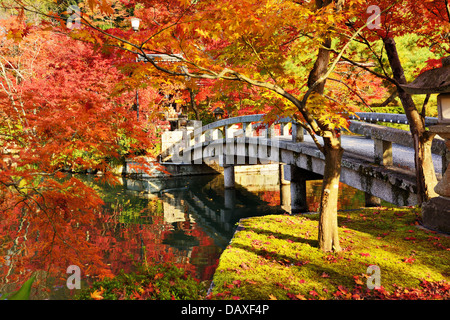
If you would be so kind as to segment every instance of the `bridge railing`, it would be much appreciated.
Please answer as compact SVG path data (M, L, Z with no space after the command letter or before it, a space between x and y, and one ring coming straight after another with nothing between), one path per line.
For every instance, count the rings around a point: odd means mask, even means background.
M366 112L356 112L356 115L351 115L348 117L352 120L356 120L373 123L376 122L397 123L398 124L409 124L408 120L405 114L380 113ZM428 126L432 125L436 125L438 121L438 117L425 117L425 125Z
M392 146L394 144L413 148L414 144L411 132L399 129L376 124L378 122L404 124L409 125L406 115L402 114L376 113L361 112L354 116L350 116L351 122L349 128L351 132L371 138L374 142L374 162L381 165L393 165ZM440 156L442 163L442 174L443 174L450 160L450 156L445 144L445 140L439 137L435 137L432 143L431 149L432 153ZM432 117L425 117L425 125L428 126L437 124L438 118Z
M255 114L223 119L204 126L201 125L201 121L194 121L194 127L192 131L187 131L183 132L184 147L190 147L201 142L240 137L253 137L259 133L263 132L263 137L269 138L278 137L290 138L292 142L300 142L304 141L304 130L300 124L293 122L291 118L281 118L269 126L266 124L262 123L264 114ZM350 116L351 120L349 130L353 133L363 135L374 140L374 162L380 165L386 166L393 165L392 145L396 144L413 148L413 140L410 132L408 131L375 124L377 122L408 124L408 121L405 115L384 113L370 113L360 112L354 116ZM442 174L447 166L450 157L448 154L444 139L440 138L434 138L432 146L432 153L442 156ZM425 120L426 125L433 125L437 123L437 118L427 117ZM277 131L275 127L279 127Z
M188 133L186 137L190 142L190 146L196 143L201 142L215 140L220 138L253 137L256 131L263 131L266 138L276 137L275 125L279 125L279 136L288 136L290 128L292 128L292 142L299 142L303 141L304 135L304 131L301 125L295 122L290 118L282 118L274 122L272 125L262 124L264 114L256 114L223 119L204 126L196 126L192 132Z

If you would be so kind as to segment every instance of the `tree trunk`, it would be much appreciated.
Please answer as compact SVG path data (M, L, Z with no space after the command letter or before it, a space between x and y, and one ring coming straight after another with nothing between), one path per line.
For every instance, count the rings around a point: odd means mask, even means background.
M188 90L190 97L190 104L191 108L193 111L195 115L196 120L201 120L200 117L195 100L195 94L192 88L188 88Z
M341 169L341 162L343 151L339 139L335 137L330 138L324 138L325 166L323 179L321 201L319 211L320 215L319 224L319 233L318 240L320 249L325 252L332 251L336 252L342 250L339 244L337 215L337 209L339 184Z
M406 115L410 125L410 129L414 143L415 157L415 168L417 189L418 203L421 204L427 201L431 198L437 196L434 190L437 180L434 167L432 160L431 146L434 135L426 130L424 119L420 114L417 109L411 95L406 93L401 87L397 87L398 95L402 103ZM407 84L404 73L398 54L395 42L393 38L385 38L383 40L388 58L393 74L394 79L400 84Z
M330 129L327 125L319 123L319 125L324 132L330 133L330 135L322 138L324 142L323 151L325 158L325 164L319 213L320 214L318 230L318 238L319 248L325 252L341 250L339 243L338 233L337 212L340 173L341 171L341 162L343 151L339 140L334 129ZM327 71L330 60L330 51L327 49L331 47L331 39L328 35L324 41L322 47L319 48L315 63L309 75L307 84L310 89ZM333 0L316 0L316 5L318 9L322 8L333 2ZM320 94L324 93L325 81L317 85L313 90Z
M309 75L307 84L309 88L323 75L327 72L330 58L330 51L325 48L330 48L331 44L331 38L327 37L323 43L323 47L319 48L317 58L313 67ZM319 93L323 93L326 81L324 81L315 87L315 91Z

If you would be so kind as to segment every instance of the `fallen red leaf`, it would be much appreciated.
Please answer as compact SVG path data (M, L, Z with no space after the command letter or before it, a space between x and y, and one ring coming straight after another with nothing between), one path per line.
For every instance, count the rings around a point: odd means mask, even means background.
M407 257L409 258L405 258L404 257L403 262L407 263L411 263L415 262L415 259L411 257Z
M370 256L370 254L368 253L360 253L360 255L366 257Z
M313 296L318 296L318 293L316 291L312 290L308 293Z

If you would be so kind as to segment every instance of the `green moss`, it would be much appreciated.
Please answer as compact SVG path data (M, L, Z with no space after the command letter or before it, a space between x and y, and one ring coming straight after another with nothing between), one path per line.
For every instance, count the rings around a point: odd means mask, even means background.
M397 286L408 288L418 288L421 280L434 281L449 280L450 238L423 229L417 224L418 210L411 208L367 208L359 210L339 213L339 230L342 253L325 253L318 249L317 238L318 215L297 216L281 215L274 215L250 218L241 221L242 230L238 231L230 244L222 255L213 280L215 285L212 294L212 298L266 299L272 298L283 299L292 298L299 294L306 298L319 297L330 299L340 286L351 289L358 285L366 286L367 270L368 265L379 265L381 272L381 285L388 291L394 290Z

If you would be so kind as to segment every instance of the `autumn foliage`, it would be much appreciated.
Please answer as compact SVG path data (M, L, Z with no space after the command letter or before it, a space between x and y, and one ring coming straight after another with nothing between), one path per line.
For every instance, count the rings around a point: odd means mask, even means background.
M267 123L288 116L298 120L313 137L322 136L323 144L314 139L316 146L325 156L323 195L319 209L323 220L319 225L319 246L325 251L341 250L337 233L337 187L343 150L340 143L340 131L349 128L348 115L386 96L392 87L398 88L406 81L398 64L392 63L395 54L393 38L414 32L420 35L419 46L430 46L435 53L446 54L450 15L447 1L372 1L384 12L379 16L381 28L367 30L367 3L360 0L289 1L257 0L236 1L142 0L80 0L82 28L69 31L66 26L67 12L42 11L20 0L11 0L16 17L0 21L0 52L0 202L2 248L1 273L7 277L26 276L32 264L53 273L70 264L79 264L88 274L109 275L110 271L100 260L99 247L86 240L86 225L100 217L101 200L94 190L65 172L100 171L105 181L114 182L111 169L128 157L148 154L161 127L156 115L165 108L164 98L170 95L176 103L183 102L197 119L220 105L231 115L266 113ZM138 62L135 57L147 54L183 55L176 63L158 58ZM419 111L399 89L411 123L420 119ZM434 170L417 172L418 182L425 193L433 182L425 183L426 177L434 177ZM381 41L390 50L390 70L383 55L377 56L376 41ZM139 33L131 30L129 18L133 16L142 19ZM28 13L39 14L43 17L39 24L28 23ZM412 134L430 140L422 123L422 132L418 129ZM364 52L349 46L353 42L366 46ZM442 290L424 283L424 291ZM428 67L436 65L436 60L428 60ZM396 294L407 294L401 288Z
M193 278L191 274L185 270L177 268L167 263L163 263L159 265L149 266L142 266L138 271L128 274L121 272L118 276L113 279L107 279L94 283L92 287L83 291L77 295L77 299L90 300L175 300L200 299L204 293L205 289L203 285Z
M42 269L52 274L64 272L69 265L79 265L86 274L105 275L110 273L100 258L98 247L87 241L86 229L98 216L103 203L95 191L77 178L67 176L66 172L83 172L89 170L102 172L102 178L113 183L115 179L111 172L112 168L137 152L141 153L151 149L155 141L155 125L146 121L137 121L136 113L131 107L135 93L123 91L113 96L116 84L127 75L119 71L120 60L114 62L114 56L102 54L83 43L50 31L40 31L16 20L1 20L3 28L22 31L20 40L11 35L1 37L0 112L0 212L2 216L0 234L2 240L1 273L8 281L25 280L31 269ZM142 100L142 114L146 115L146 103L149 99Z

